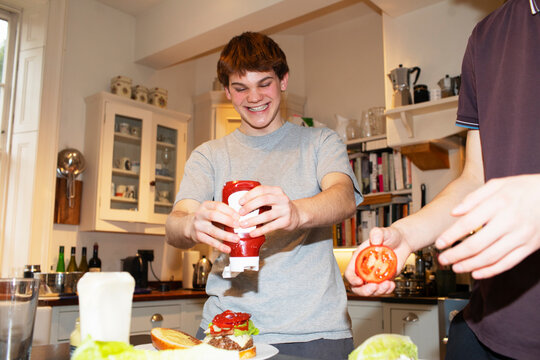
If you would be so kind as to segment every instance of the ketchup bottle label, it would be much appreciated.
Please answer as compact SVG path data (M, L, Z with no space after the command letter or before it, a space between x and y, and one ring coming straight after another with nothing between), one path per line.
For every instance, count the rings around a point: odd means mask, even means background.
M228 203L235 211L239 211L241 207L239 203L240 198L249 191L238 191L232 194L228 198ZM238 234L242 234L249 233L257 227L253 226L248 228L234 228L234 232ZM259 214L259 210L257 209L241 217L240 222L246 220Z

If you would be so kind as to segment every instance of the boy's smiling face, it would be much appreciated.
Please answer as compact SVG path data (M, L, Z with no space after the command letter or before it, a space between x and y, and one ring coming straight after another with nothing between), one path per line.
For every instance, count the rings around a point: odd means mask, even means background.
M273 71L265 72L253 72L247 71L244 75L232 74L229 77L229 86L225 88L226 95L242 118L240 129L244 134L254 136L266 135L280 128L284 121L281 117L280 112L281 92L286 90L288 81L288 72L281 81Z

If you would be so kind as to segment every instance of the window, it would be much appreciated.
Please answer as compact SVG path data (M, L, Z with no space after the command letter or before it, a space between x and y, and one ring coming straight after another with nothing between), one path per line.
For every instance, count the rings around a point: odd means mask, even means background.
M0 228L3 224L4 216L5 194L6 194L9 164L9 151L10 147L12 115L11 111L12 107L12 99L13 85L15 73L15 53L19 14L0 7ZM2 243L0 235L0 250Z

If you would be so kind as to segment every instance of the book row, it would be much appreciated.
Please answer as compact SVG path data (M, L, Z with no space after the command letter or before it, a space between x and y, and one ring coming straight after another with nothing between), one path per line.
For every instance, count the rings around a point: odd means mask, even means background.
M358 182L362 188L362 194L382 192L389 192L410 189L412 186L411 161L408 157L404 156L398 150L385 150L381 151L366 153L360 152L349 155L349 158Z
M353 217L338 224L334 224L332 227L334 247L353 247L358 245L364 241L368 240L370 231L375 227L388 227L395 221L408 215L410 210L409 208L410 204L408 197L405 196L394 199L399 203L394 203L371 208L359 209Z

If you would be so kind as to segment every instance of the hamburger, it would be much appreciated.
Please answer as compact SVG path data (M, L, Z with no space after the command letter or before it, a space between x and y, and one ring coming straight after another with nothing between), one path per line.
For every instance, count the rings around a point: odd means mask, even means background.
M256 335L260 332L254 325L251 319L251 315L247 313L237 312L228 310L215 316L205 332L206 336L203 340L203 342L221 349L239 351L239 359L249 359L256 356L256 347L253 341L252 335Z

